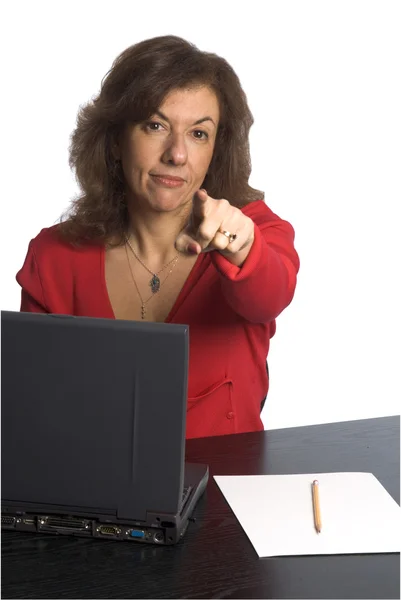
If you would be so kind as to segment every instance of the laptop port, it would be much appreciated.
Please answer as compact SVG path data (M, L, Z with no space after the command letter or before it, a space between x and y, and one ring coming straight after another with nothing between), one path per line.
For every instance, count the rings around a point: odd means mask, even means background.
M68 530L73 531L86 531L90 528L88 520L71 517L43 517L39 519L39 525L40 529L46 529L64 531Z
M164 537L163 533L159 532L158 532L154 534L154 541L157 543L163 543L164 541Z
M175 527L175 523L170 521L162 521L161 524L162 527L167 528L171 528Z
M26 518L24 519L23 520L23 524L28 525L35 525L35 519L33 518Z
M130 537L134 539L144 539L145 537L145 532L142 530L136 529L132 529L128 531Z
M98 527L97 527L96 531L101 535L110 536L115 536L120 535L121 531L118 527L110 525L102 525Z
M2 527L13 527L15 524L16 518L11 516L3 516L2 514L1 519L1 523Z

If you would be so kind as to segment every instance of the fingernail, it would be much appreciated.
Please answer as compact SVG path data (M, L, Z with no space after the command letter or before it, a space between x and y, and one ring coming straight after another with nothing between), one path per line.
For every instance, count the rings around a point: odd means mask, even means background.
M197 246L194 244L189 244L187 248L187 252L190 254L198 254Z

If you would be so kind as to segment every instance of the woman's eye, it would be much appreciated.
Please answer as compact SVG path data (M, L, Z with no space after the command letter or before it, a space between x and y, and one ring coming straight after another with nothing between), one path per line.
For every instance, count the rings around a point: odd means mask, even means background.
M208 135L205 131L199 130L195 130L193 133L195 138L200 140L203 139L208 139Z
M150 131L161 131L159 130L163 127L162 126L160 123L156 122L147 122L146 125L146 129L148 129Z

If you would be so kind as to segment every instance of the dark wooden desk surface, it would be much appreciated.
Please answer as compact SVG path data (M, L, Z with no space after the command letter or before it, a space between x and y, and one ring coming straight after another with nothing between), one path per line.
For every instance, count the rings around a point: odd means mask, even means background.
M259 559L252 546L211 477L207 491L196 510L197 522L191 525L183 541L175 547L147 547L129 543L6 532L2 535L2 598L8 598L313 598L400 598L400 554L374 555L351 555L269 558ZM311 472L372 471L398 503L400 490L399 417L384 418L288 429L190 441L187 446L187 458L194 462L208 462L212 474L278 474Z

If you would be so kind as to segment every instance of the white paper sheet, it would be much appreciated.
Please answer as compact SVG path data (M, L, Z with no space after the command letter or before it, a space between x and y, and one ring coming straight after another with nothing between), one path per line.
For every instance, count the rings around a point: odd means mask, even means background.
M294 475L214 476L215 480L251 542L260 557L295 555L351 554L400 552L401 541L400 530L400 508L372 473L319 473ZM311 485L314 479L319 480L319 488L322 529L321 534L316 532L314 524Z

